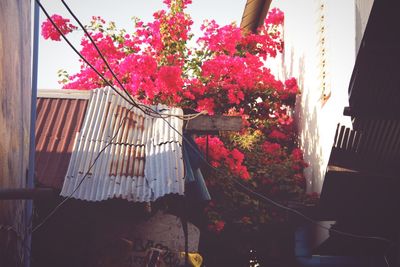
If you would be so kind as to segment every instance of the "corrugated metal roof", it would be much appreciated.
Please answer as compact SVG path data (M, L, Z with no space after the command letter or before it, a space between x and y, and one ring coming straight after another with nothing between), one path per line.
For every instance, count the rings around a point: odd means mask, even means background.
M37 116L35 132L36 155L35 156L35 171L36 181L40 186L51 187L61 189L65 174L67 170L72 151L73 145L77 132L80 130L86 110L88 101L85 99L86 97L64 98L59 95L58 98L53 99L55 95L51 96L48 91L44 97L40 91L37 101ZM65 94L69 94L69 90L65 90ZM87 97L89 92L86 92Z
M243 30L244 29L254 32L256 31L258 27L262 25L267 14L272 0L247 0L245 8L243 12L242 18L240 26Z
M72 194L74 198L93 201L98 201L116 197L134 201L152 201L164 195L172 193L184 194L184 168L182 156L182 143L181 134L183 122L179 118L168 116L166 120L150 117L137 108L131 108L124 100L109 89L98 89L92 91L83 126L76 140L61 194L66 197ZM183 110L176 108L170 108L159 105L156 109L162 114L168 114L183 115ZM81 184L82 179L97 156L102 149L104 149L93 168ZM178 130L180 134L172 129L169 124ZM116 139L111 140L115 135Z

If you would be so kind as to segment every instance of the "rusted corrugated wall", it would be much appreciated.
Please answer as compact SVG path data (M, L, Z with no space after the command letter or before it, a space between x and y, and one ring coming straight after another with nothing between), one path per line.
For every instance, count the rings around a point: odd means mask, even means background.
M30 11L31 1L21 0L0 0L0 7L0 188L18 188L25 187L27 174L29 145L31 89L30 67L31 63L31 15ZM8 201L0 200L0 266L22 266L24 249L22 242L26 237L25 201Z

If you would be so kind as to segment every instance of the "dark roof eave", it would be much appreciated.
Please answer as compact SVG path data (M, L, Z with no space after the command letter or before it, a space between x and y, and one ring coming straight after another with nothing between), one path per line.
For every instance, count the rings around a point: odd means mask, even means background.
M264 19L265 19L269 9L272 0L247 0L246 3L243 13L240 25L241 29L247 30L252 32L256 32L257 28L263 24Z

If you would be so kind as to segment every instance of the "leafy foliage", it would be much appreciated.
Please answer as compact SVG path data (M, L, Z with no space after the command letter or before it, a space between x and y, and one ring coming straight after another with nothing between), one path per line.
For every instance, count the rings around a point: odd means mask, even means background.
M205 22L202 27L203 36L198 39L196 48L191 47L187 44L193 37L191 30L192 20L184 10L191 1L187 0L163 0L168 9L154 12L154 20L148 24L135 17L131 32L117 29L114 22L106 23L101 17L93 17L87 28L112 68L128 91L143 103L161 103L202 111L206 110L210 114L241 115L247 128L238 133L231 133L208 138L200 137L196 140L202 150L209 155L210 163L215 167L223 171L226 175L210 171L206 178L213 200L204 208L209 220L209 230L217 233L223 230L226 224L235 225L243 231L257 230L261 226L274 222L285 221L286 215L238 189L232 181L232 177L238 177L245 184L254 190L280 201L284 201L303 198L305 192L304 163L301 151L297 147L297 139L291 111L299 90L296 79L292 78L284 82L276 79L265 65L265 61L281 52L283 48L281 34L284 17L282 12L276 8L271 10L263 26L259 28L257 33L245 32L234 24L220 26L213 20ZM59 73L65 88L85 90L102 87L106 84L83 61L79 73L71 75L63 71ZM83 36L81 43L81 54L114 84L117 84L88 38ZM66 34L77 28L68 21L55 14L56 22ZM42 27L44 37L59 40L59 35L49 23L45 22Z

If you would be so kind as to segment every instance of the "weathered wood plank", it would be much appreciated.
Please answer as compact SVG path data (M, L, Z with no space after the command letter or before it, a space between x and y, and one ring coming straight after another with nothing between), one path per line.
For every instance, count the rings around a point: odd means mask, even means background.
M28 165L31 99L31 79L30 75L31 63L31 1L19 0L1 0L0 5L0 137L0 188L25 188ZM26 229L25 201L0 201L0 225L13 227L24 240ZM8 248L9 253L0 255L0 266L22 266L23 245L18 247L17 241ZM0 241L0 251L4 249L1 244L7 244Z
M332 165L328 165L327 170L330 172L343 172L352 173L356 173L359 171L355 170L346 168L339 166Z
M40 89L42 90L38 90L38 97L45 98L51 98L70 99L89 99L90 97L90 90L84 90L64 89Z
M246 29L246 30L255 32L257 28L258 27L263 24L265 17L268 12L271 2L271 0L247 0L240 24L241 29Z
M185 123L184 130L187 132L200 133L224 131L239 131L243 128L243 124L241 116L228 116L218 115L210 116L206 115L202 115Z

